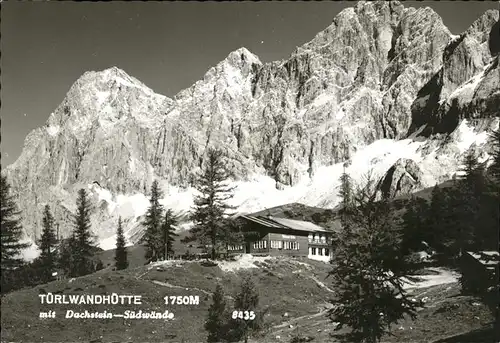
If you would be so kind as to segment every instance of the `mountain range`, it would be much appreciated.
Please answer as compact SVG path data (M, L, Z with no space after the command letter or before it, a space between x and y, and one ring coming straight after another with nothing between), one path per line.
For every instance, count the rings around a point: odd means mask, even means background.
M226 152L228 165L234 175L232 182L237 187L233 203L243 212L251 212L286 203L297 202L330 209L338 204L339 175L345 170L359 183L369 174L378 179L381 190L395 196L416 191L450 179L459 172L461 159L469 149L474 149L481 161L489 161L488 131L498 128L500 120L500 27L498 10L488 10L460 35L453 35L433 9L404 7L399 1L361 2L340 12L327 27L306 44L296 48L287 59L265 63L244 47L233 51L194 84L171 98L156 93L143 83L117 67L84 73L71 87L61 103L50 115L45 125L28 133L20 158L4 169L23 214L22 221L27 237L31 239L40 234L42 208L49 203L64 237L72 230L71 215L75 210L76 190L83 187L89 190L94 207L92 214L93 229L103 248L114 248L114 234L118 216L123 218L129 243L134 243L142 229L140 223L148 205L149 187L158 179L165 195L161 202L183 216L189 211L195 191L192 187L193 176L204 166L207 147L218 147Z

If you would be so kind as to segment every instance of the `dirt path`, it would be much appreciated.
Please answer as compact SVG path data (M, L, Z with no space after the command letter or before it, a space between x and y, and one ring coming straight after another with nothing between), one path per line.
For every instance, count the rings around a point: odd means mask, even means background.
M315 277L313 276L307 276L311 279L322 288L328 291L328 292L335 293L334 291L327 286L322 282Z
M202 289L191 287L186 287L175 285L168 283L163 282L155 280L148 280L155 284L166 287L173 288L182 289L187 291L188 290L194 290L198 291L207 295L212 295L212 293Z
M182 289L188 291L188 290L192 290L200 292L207 295L212 296L213 293L202 289L191 287L186 287L175 285L168 283L163 282L155 280L146 280L153 283L164 287ZM234 300L233 296L225 295L225 298L232 300Z
M331 322L326 316L328 312L332 307L333 305L326 303L326 308L315 314L310 314L289 319L289 320L277 325L273 326L270 331L271 336L276 336L284 333L293 331L297 327L297 323L300 326L307 326L309 327L314 326L331 323ZM316 319L320 317L326 317L322 320ZM314 320L312 323L308 321ZM289 326L292 325L292 327Z

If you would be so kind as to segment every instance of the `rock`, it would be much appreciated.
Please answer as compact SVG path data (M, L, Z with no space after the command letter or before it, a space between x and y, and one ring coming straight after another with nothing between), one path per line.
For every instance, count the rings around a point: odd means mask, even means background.
M499 34L493 30L494 24L498 26L499 10L488 10L472 24L470 28L460 35L452 38L447 45L443 53L443 64L441 68L419 92L416 99L412 105L412 123L409 132L414 132L425 124L425 129L422 134L429 135L433 133L451 133L463 118L492 117L499 116L498 103L500 95L494 90L498 88L498 52L490 50L488 43L491 39L496 40ZM484 87L483 91L478 90Z
M282 183L277 181L276 184L276 189L280 190L284 190L285 189L285 185Z
M420 168L413 160L405 159L399 159L386 173L380 182L379 187L383 194L391 198L395 197L399 195L408 194L422 188L423 184L422 182L423 174Z
M287 312L283 314L283 317L288 317L289 315Z

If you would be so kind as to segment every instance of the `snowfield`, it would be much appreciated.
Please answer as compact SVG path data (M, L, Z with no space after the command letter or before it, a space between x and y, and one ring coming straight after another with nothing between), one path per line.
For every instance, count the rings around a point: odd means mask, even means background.
M430 268L428 269L439 273L436 275L420 275L415 276L422 281L413 282L406 279L404 281L404 289L416 289L425 288L437 285L447 284L454 283L458 282L459 278L459 274L452 271L441 268Z
M28 262L32 261L39 256L41 252L37 246L33 241L29 239L26 239L21 241L21 243L26 243L30 244L30 246L22 251L19 257L23 259Z
M377 181L401 158L413 160L418 164L423 174L422 182L426 188L449 178L459 169L460 160L459 156L468 150L473 144L480 146L486 143L488 134L484 132L477 132L464 119L452 134L453 138L449 144L437 145L432 140L420 141L409 139L400 140L382 139L359 149L345 165L347 173L359 184L364 184L369 173ZM334 208L339 202L338 195L339 179L344 169L344 162L332 165L319 167L311 178L307 172L307 166L299 166L303 172L299 182L293 186L286 186L281 190L277 190L275 180L268 176L260 174L251 175L247 181L234 181L230 184L236 187L234 197L230 203L238 208L238 212L249 213L284 204L297 202L312 206L327 208ZM100 227L94 228L99 240L99 246L105 250L114 249L116 239L113 233L119 216L123 219L126 238L130 246L130 237L137 234L141 220L149 205L149 198L142 193L130 194L115 194L95 184L88 185L89 193L98 204L106 203L108 217L99 220ZM159 180L164 196L159 202L166 208L170 208L177 214L186 215L193 205L193 198L198 192L193 188L186 189L170 185L165 180ZM138 167L138 162L131 160L129 166L132 170ZM36 255L36 249L26 253L31 256ZM154 167L148 166L153 176ZM481 159L488 158L486 154Z
M319 167L311 179L308 174L304 165L302 177L296 185L286 187L282 190L276 189L276 182L271 177L264 175L252 175L248 181L235 181L230 184L236 187L234 197L231 201L231 205L237 206L239 212L250 213L272 207L295 202L303 203L312 206L327 208L334 208L339 202L337 195L340 184L339 179L344 169L344 162L328 166ZM402 158L414 160L421 167L424 177L422 181L426 187L432 186L448 175L444 175L451 170L458 171L460 161L454 156L447 156L440 153L438 148L434 148L424 156L422 150L428 142L409 139L401 140L381 139L357 151L350 160L346 169L347 173L359 184L366 182L367 175L371 173L373 178L378 181L397 160ZM125 234L128 238L127 230L136 225L138 218L144 215L149 205L149 200L143 193L114 195L106 189L94 185L88 189L98 196L99 201L107 202L109 213L115 222L119 216L130 219L125 229ZM193 188L184 189L170 185L162 180L160 184L165 197L159 201L166 208L171 208L175 213L186 214L193 205L193 198L198 192ZM482 145L486 143L487 137L487 132L475 132L464 119L453 133L456 138L452 144L457 153L463 153L473 144ZM100 247L105 250L115 248L115 235L108 237L101 237Z

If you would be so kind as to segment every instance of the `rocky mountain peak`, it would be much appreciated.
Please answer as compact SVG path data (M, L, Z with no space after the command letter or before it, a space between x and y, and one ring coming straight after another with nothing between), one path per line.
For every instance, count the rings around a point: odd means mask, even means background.
M492 27L499 19L499 10L489 9L473 22L473 24L464 32L467 34L478 34L478 40L483 41L487 40L489 35L495 32L491 31ZM498 37L498 32L496 34Z
M283 60L265 63L244 47L231 52L190 87L178 93L172 100L155 93L141 82L116 67L85 73L72 87L61 104L50 117L45 127L34 130L27 138L21 157L7 171L15 189L20 195L21 209L39 209L36 216L27 218L23 224L28 229L39 226L42 203L74 204L73 189L97 182L102 188L91 188L103 206L94 217L101 237L114 228L117 215L130 218L129 231L147 206L146 192L155 178L170 187L189 190L193 173L203 165L207 147L216 146L228 153L228 166L241 186L237 206L260 211L264 205L278 205L288 200L299 201L315 206L335 206L340 165L349 160L353 163L350 172L356 180L361 180L361 173L376 170L377 175L384 176L384 189L395 194L415 190L442 181L457 169L461 154L475 141L483 144L484 133L474 131L475 121L459 123L469 114L499 117L498 62L494 65L487 41L498 17L498 11L488 11L463 35L454 37L431 8L405 8L400 2L366 1L340 12L328 27ZM462 134L448 138L447 149L440 149L442 137L419 141L406 140L409 132L414 136L422 132L421 127L437 127L440 121L450 122L445 128L432 131L449 134L457 130ZM168 194L169 201L181 201L184 210L190 206L191 196L188 192ZM67 210L56 204L56 216L64 216ZM146 204L136 207L139 198ZM491 123L480 127L483 132Z
M50 117L47 123L48 127L67 127L77 134L83 134L94 125L103 126L117 123L120 119L135 118L147 119L158 115L171 105L172 101L164 96L157 94L139 80L129 75L119 67L113 67L100 71L87 71L72 85L63 101Z
M187 102L191 102L194 98L198 102L215 98L226 99L234 99L243 94L247 95L250 94L250 82L256 73L263 64L258 57L246 48L242 47L230 53L224 59L215 66L209 69L202 79L196 82L193 86L178 93L174 98L181 106Z
M225 63L225 62L229 63L235 67L241 67L250 64L254 64L261 65L262 63L259 58L245 47L242 47L232 52L220 63Z
M67 96L80 96L84 93L91 93L90 95L94 97L99 96L99 92L123 91L126 92L136 90L148 94L154 93L150 88L137 79L131 76L121 69L115 66L99 71L87 71L73 84L68 93Z

